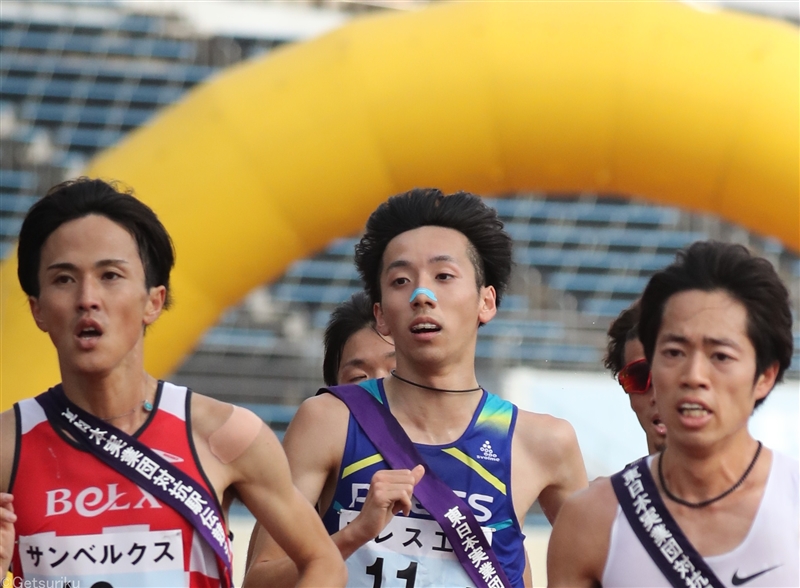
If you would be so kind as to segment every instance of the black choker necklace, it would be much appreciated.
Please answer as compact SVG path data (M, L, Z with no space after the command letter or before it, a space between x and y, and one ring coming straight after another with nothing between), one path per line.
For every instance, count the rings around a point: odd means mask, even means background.
M751 462L742 476L733 486L721 494L713 498L697 503L693 503L680 498L672 494L667 487L664 479L662 466L664 453L662 452L659 458L658 469L659 480L666 496L676 503L692 508L702 508L720 500L730 494L740 486L745 480L752 470L760 454L762 448L762 444L759 440L757 449Z
M420 384L414 382L404 378L397 375L395 370L391 370L391 375L401 381L410 385L420 388L428 390L441 392L460 393L464 393L477 391L482 389L481 385L475 388L459 390L437 388Z

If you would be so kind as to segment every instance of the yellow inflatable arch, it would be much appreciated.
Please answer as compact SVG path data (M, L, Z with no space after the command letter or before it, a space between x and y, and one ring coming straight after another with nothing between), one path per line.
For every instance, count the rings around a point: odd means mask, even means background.
M358 20L317 40L292 46L227 70L90 163L87 175L123 180L157 211L174 238L178 254L173 286L177 303L147 335L146 369L159 376L172 371L219 314L252 288L281 274L292 260L317 252L335 237L357 232L372 209L387 196L420 185L488 194L525 190L614 192L640 195L658 202L714 213L758 232L776 236L796 252L800 247L798 120L798 29L789 24L727 12L711 13L673 2L495 2L443 4L413 13L385 14ZM47 337L36 330L17 282L14 258L2 265L2 408L60 380L55 354Z

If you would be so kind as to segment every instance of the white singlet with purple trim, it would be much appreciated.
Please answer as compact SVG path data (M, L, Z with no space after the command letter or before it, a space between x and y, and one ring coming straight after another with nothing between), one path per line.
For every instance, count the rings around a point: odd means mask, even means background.
M773 460L762 500L748 534L739 546L724 554L704 558L724 586L743 586L747 588L770 587L800 587L800 487L799 483L800 469L798 461L772 450ZM602 579L603 587L667 587L671 585L652 560L632 529L620 507L617 505L617 514L612 525L608 555ZM647 459L648 467L653 457Z

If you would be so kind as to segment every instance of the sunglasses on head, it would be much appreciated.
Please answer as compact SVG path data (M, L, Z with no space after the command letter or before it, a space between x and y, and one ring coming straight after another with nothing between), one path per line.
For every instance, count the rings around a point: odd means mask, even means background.
M618 375L618 380L624 391L628 394L642 394L648 391L651 384L651 375L649 366L645 358L634 361L624 366Z

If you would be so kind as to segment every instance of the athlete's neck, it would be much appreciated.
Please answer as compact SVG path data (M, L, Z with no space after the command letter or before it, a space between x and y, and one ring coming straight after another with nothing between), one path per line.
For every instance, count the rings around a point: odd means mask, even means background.
M752 460L758 447L758 442L745 432L712 448L696 448L684 447L675 442L670 442L662 455L656 459L664 459L662 466L665 480L671 493L691 502L701 502L718 495L727 490L738 481ZM771 463L771 454L768 449L764 448L758 461L745 483L749 484L762 478L757 472L765 472L763 468Z
M136 374L123 374L118 371L108 374L91 374L62 372L62 386L68 399L91 414L128 433L133 433L145 422L149 412L146 407L152 409L158 382L141 368Z
M447 392L425 389L390 376L384 380L384 388L390 408L413 442L434 445L446 444L457 440L466 430L483 395L483 391L479 389L468 392ZM435 376L411 372L407 377L400 365L396 371L402 377L415 383L444 390L462 390L479 387L472 372L467 378L456 374L439 374Z

